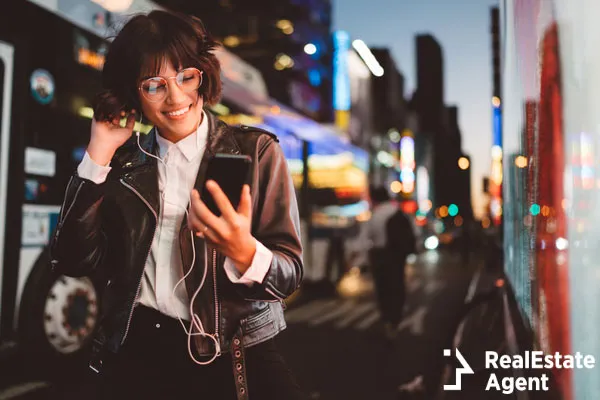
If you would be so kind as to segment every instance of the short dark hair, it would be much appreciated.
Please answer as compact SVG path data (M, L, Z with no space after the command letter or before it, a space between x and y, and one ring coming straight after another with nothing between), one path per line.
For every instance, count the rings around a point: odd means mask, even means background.
M146 14L136 15L126 23L111 43L105 61L102 77L103 92L98 94L94 108L96 120L109 120L123 111L129 111L133 108L141 110L138 88L141 78L158 75L165 60L170 61L176 69L194 67L203 72L203 83L198 90L206 105L214 105L219 101L221 93L220 64L213 51L219 45L210 35L199 18L174 12L156 10Z

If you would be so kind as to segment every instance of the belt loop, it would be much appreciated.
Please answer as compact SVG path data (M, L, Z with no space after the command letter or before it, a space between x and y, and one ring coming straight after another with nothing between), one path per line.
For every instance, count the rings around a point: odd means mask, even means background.
M232 339L231 349L233 369L233 374L235 383L237 398L239 400L249 400L248 391L248 387L246 373L245 354L242 339L243 335L241 326L235 334Z

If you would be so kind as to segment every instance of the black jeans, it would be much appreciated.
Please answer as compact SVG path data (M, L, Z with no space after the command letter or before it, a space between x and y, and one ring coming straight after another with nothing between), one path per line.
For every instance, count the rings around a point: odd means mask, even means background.
M233 374L232 358L229 353L224 354L208 365L198 365L191 360L187 348L187 337L179 322L152 309L138 305L135 312L127 339L119 354L106 361L103 373L98 380L100 398L104 400L131 399L195 399L236 400L236 393ZM306 399L277 348L275 338L245 349L249 400Z

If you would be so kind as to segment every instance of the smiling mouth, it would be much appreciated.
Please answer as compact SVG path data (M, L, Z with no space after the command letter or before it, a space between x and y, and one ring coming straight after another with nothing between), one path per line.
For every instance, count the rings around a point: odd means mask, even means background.
M162 113L168 117L175 118L183 116L188 113L191 108L191 105L189 105L185 107L174 111L166 112L164 112Z

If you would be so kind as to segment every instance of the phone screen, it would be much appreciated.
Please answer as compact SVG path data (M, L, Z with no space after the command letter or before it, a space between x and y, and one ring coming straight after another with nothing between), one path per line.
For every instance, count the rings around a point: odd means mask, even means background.
M239 206L242 188L244 184L249 183L250 174L250 167L252 162L250 157L246 155L235 155L218 153L209 162L206 176L206 180L212 179L218 184L229 199L235 210ZM221 213L212 196L205 186L202 189L201 197L203 201L212 213L220 217Z

